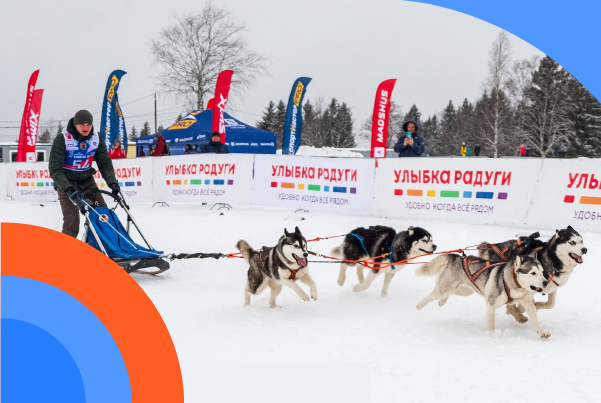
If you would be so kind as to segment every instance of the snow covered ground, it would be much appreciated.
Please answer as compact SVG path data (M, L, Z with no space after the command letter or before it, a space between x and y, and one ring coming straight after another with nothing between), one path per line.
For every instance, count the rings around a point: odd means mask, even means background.
M443 309L433 302L420 312L415 309L416 302L432 290L435 279L414 276L414 266L408 266L393 279L388 298L380 298L382 279L378 279L367 292L353 293L352 287L357 281L352 269L348 271L345 287L337 286L338 264L309 264L319 290L319 301L303 302L286 287L277 300L282 309L269 309L267 292L253 299L250 307L242 308L247 265L242 259L180 261L172 263L172 269L159 276L132 275L153 301L168 326L179 356L187 401L240 402L556 402L600 401L601 397L601 295L595 290L601 283L601 234L582 233L589 252L560 293L554 310L539 312L540 324L553 335L547 341L539 338L530 323L518 324L501 309L497 310L497 330L493 335L485 332L485 305L481 296L451 297ZM405 230L409 225L423 226L432 233L439 252L471 245L483 240L500 241L516 236L516 228L399 220L312 213L296 214L284 209L235 205L232 211L210 211L208 206L174 204L169 208L152 208L150 203L133 204L132 212L153 245L168 252L234 252L237 240L246 239L254 247L274 245L286 226L291 231L297 224L307 238L343 234L358 226L382 224ZM33 224L61 231L61 216L58 203L36 204L0 201L0 221ZM312 250L326 254L340 242L340 238L309 244Z

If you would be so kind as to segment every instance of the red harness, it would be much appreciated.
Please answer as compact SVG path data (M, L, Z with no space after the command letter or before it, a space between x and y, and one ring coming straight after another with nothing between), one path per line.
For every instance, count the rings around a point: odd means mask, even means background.
M492 264L488 261L484 261L480 259L469 261L468 256L464 256L462 263L465 273L477 290L482 294L482 292L478 286L475 281L481 274L490 269L494 267L506 264L508 262L504 262L496 263ZM481 263L485 262L485 266L480 269L473 274L472 275L469 269L469 263ZM504 288L508 298L508 302L506 303L511 303L513 300L510 293L510 289L505 280L504 281ZM511 270L512 274L512 278L515 284L518 288L522 288L518 283L515 277L515 271Z

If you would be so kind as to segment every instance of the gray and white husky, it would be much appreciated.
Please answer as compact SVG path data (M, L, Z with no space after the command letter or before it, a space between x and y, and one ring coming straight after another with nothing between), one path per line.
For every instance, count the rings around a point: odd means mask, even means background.
M246 241L241 240L237 243L237 247L246 261L250 264L248 272L248 278L245 289L245 307L250 304L251 295L258 295L268 286L271 290L271 296L269 302L271 308L277 308L276 299L284 285L294 290L303 301L310 301L309 297L294 281L299 280L303 283L309 285L311 298L317 301L318 295L316 285L309 273L307 257L308 257L307 242L297 226L294 233L289 233L285 228L284 233L275 247L265 247L260 251L255 251Z
M541 250L536 252L536 258L542 265L545 271L546 278L550 280L547 285L543 290L543 294L548 294L548 298L546 302L535 302L536 309L550 309L554 307L558 288L566 284L572 272L577 265L583 263L583 256L588 251L583 242L582 236L569 225L566 229L556 230L556 232L549 241L545 243ZM522 314L526 309L519 304L507 304L507 313L512 315L518 322L525 323L528 319Z
M542 329L538 321L534 300L534 292L541 292L548 285L541 262L530 256L517 256L508 262L503 262L492 264L473 256L463 257L457 254L440 255L416 271L416 275L429 276L438 274L434 290L417 304L417 310L421 309L433 300L439 300L439 306L443 306L451 294L467 296L477 292L485 298L487 310L487 330L494 331L495 327L495 312L498 307L512 302L516 302L524 306L539 336L547 339L551 334Z
M346 235L342 244L332 250L332 256L347 260L357 261L387 254L391 255L373 260L373 262L396 262L427 253L431 253L436 250L436 246L433 242L431 234L423 228L411 227L407 230L396 233L395 229L385 226L371 226L367 228L359 227ZM346 268L356 266L359 283L352 288L356 292L366 290L378 276L384 274L385 278L381 297L387 296L390 283L395 274L402 268L403 264L377 269L371 269L365 280L363 273L364 265L347 262L341 262L338 283L342 287L346 279Z

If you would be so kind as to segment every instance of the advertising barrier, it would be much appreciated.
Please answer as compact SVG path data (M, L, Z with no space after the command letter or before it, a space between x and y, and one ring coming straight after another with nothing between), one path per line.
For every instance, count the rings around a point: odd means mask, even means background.
M190 155L153 158L153 201L158 202L181 201L185 202L230 203L250 204L253 175L253 155L230 154L224 155L208 154Z
M54 182L51 178L48 169L48 162L38 162L36 163L15 163L5 164L7 172L8 192L11 197L17 201L39 202L56 201L58 198L57 193L54 189Z
M491 224L525 226L528 207L533 197L541 164L541 159L419 158L379 159L379 167L376 174L375 215L396 218L461 222L477 224Z
M7 164L0 163L0 199L4 200L8 195L8 191L7 172L7 167L6 169Z
M579 231L586 231L601 232L601 171L601 165L598 159L582 159L543 160L534 197L528 211L528 225L536 228L561 229L571 225Z
M310 157L305 157L281 155L256 155L255 160L255 167L252 196L252 203L257 204L307 210L359 215L371 215L373 210L373 201L375 166L375 160L369 159Z
M133 158L131 159L117 159L112 161L116 176L119 182L119 186L127 201L151 202L153 198L153 158ZM110 191L99 171L94 176L99 188L106 191ZM93 163L94 168L98 170L96 163Z

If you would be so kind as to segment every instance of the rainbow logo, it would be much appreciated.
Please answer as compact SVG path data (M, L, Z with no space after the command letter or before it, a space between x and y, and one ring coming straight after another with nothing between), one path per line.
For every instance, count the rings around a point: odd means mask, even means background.
M481 191L477 192L467 191L462 192L453 190L443 190L438 192L439 197L446 198L460 198L460 197L469 199L473 198L480 199L494 199L495 193L493 192L487 192ZM421 197L425 196L428 197L436 197L438 191L430 190L424 191L420 189L407 189L405 194L403 189L394 189L394 195L397 196L404 196L402 195ZM499 200L508 200L508 193L504 192L498 192L496 198Z
M581 196L579 200L580 205L581 204L592 205L601 205L601 197ZM574 203L575 201L575 196L573 195L566 195L564 198L564 203Z
M182 179L184 180L178 179L180 180L166 180L166 185L189 185L211 185L211 181L213 185L225 185L227 182L227 185L234 185L234 179L228 179L227 181L222 179L216 179L212 180L206 179L205 180L199 179Z
M326 192L341 193L357 194L357 188L355 187L331 186L327 185L303 184L299 184L284 182L279 183L279 187L286 189L294 189L315 191L319 192L320 191ZM278 188L278 182L271 182L270 184L272 188Z

